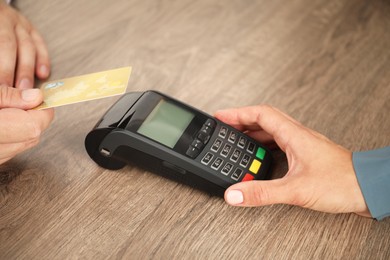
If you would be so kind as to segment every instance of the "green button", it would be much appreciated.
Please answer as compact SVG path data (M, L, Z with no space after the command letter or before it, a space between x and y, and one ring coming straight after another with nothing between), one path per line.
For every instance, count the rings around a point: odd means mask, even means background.
M259 147L257 150L256 155L256 157L262 160L263 160L266 152L263 148Z

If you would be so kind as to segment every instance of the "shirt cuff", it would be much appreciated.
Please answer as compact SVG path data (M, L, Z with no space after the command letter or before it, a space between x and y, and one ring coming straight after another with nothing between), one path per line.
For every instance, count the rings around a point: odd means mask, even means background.
M353 164L357 178L359 184L368 208L373 218L375 218L379 220L390 215L390 146L384 148L370 151L358 152L354 152L352 156Z

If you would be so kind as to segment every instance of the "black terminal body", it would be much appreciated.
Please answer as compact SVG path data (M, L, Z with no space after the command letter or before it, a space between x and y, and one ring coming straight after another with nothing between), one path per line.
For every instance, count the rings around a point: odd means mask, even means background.
M230 126L192 107L156 91L139 92L127 93L110 108L87 135L85 141L85 147L90 157L99 165L107 169L115 170L123 167L127 164L138 166L155 173L171 179L206 191L211 194L222 196L225 190L233 184L243 181L266 179L271 165L271 154L268 149L254 140Z

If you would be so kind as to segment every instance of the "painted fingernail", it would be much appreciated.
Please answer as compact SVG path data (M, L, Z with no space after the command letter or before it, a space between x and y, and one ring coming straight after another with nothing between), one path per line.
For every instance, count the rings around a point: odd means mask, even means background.
M48 76L49 72L49 70L47 66L45 65L41 65L39 69L40 71L41 76L46 77Z
M30 102L35 100L39 97L40 93L40 90L38 89L26 89L22 91L21 95L23 100L27 102Z
M234 205L240 204L243 203L244 199L243 194L240 190L229 190L226 196L226 200L229 204Z
M32 87L32 85L29 79L25 78L21 80L19 86L20 89L28 89Z

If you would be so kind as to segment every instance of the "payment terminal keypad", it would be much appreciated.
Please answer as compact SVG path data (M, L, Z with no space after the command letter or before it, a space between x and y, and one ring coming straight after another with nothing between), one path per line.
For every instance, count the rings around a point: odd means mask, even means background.
M256 174L260 172L262 162L265 156L266 151L261 147L237 130L231 129L225 126L216 129L217 133L217 138L211 142L211 145L209 149L201 158L201 163L209 167L218 173L228 177L236 181L247 181L255 179Z

